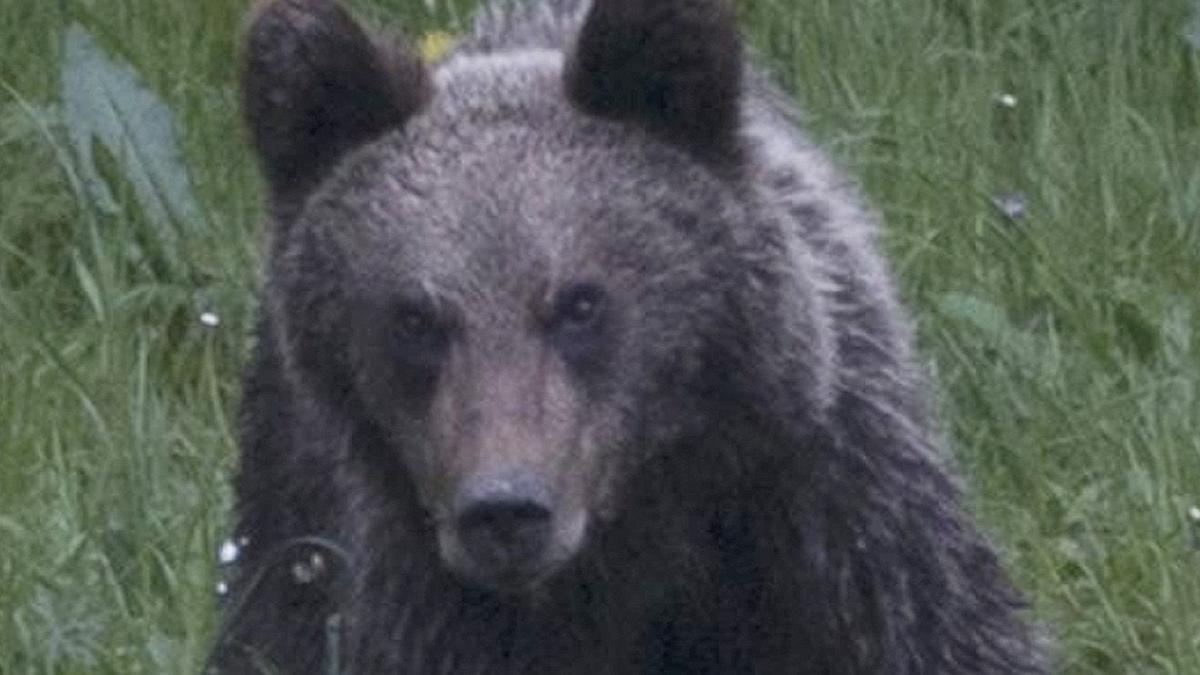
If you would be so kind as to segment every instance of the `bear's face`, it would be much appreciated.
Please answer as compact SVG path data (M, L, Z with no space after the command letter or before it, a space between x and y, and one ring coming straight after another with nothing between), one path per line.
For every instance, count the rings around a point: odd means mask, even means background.
M615 495L641 463L696 428L715 361L710 345L727 343L734 284L731 250L744 209L733 188L741 52L730 10L723 4L702 12L650 10L635 2L595 4L570 53L532 49L504 56L459 54L430 74L406 48L373 42L341 8L326 0L275 0L252 19L243 84L244 106L269 185L276 227L268 269L271 308L288 368L353 425L369 425L384 440L380 452L352 454L350 470L366 474L400 468L436 527L437 549L446 566L471 582L500 590L522 590L546 578L572 558L620 501Z
M449 568L478 583L499 588L522 588L547 576L580 549L591 526L609 514L616 493L643 459L685 431L700 406L685 404L702 388L707 342L726 320L721 268L728 263L728 226L740 207L727 188L687 154L634 129L578 114L562 96L546 96L561 79L561 60L549 57L516 64L452 64L429 105L400 131L386 135L350 156L300 216L284 249L283 288L303 324L289 328L299 354L321 354L314 367L344 381L388 442L388 456L369 459L402 464L436 525L440 554Z

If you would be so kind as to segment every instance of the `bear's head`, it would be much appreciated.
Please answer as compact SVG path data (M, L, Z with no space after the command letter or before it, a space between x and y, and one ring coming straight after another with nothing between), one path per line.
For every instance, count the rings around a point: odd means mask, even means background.
M357 471L401 471L434 528L440 559L471 584L514 593L546 580L585 547L590 533L612 517L631 470L708 424L706 410L733 365L722 345L735 344L741 320L731 298L751 279L731 264L748 207L737 188L741 48L732 12L722 0L597 0L567 52L533 49L501 54L459 53L430 69L402 44L371 39L344 11L328 0L277 0L263 5L251 20L243 81L244 109L269 188L273 220L267 294L288 368L298 381L348 419L374 429L381 447L346 458Z

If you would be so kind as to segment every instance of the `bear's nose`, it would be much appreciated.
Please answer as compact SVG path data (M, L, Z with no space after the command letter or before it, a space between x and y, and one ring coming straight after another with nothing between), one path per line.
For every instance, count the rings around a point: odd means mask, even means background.
M468 491L456 518L458 534L464 550L475 567L489 576L522 576L536 569L545 556L551 536L553 515L544 491L531 481L488 481L484 489Z
M481 566L497 569L523 566L539 559L549 539L551 511L541 504L524 500L489 500L472 505L459 517L458 526L466 551Z

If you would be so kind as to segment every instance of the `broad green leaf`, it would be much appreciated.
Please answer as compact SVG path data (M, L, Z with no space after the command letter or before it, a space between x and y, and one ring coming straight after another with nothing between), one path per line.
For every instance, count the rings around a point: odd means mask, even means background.
M1039 361L1039 345L1034 336L1013 325L1006 312L1002 307L970 294L951 292L945 294L938 299L936 306L941 314L955 322L967 324L984 337L994 346L1013 357L1021 364L1029 366Z
M87 30L74 23L63 34L61 89L64 122L78 163L78 172L91 201L101 210L114 214L119 208L111 187L97 168L93 145L98 142L116 159L146 217L155 227L159 245L168 258L175 259L179 234L202 221L202 212L192 190L189 174L182 160L173 117L168 106L144 84L130 65L110 57Z
M999 342L1009 339L1014 329L1004 310L994 304L972 295L952 292L942 296L937 303L938 308L945 315L955 320L968 322L981 332Z

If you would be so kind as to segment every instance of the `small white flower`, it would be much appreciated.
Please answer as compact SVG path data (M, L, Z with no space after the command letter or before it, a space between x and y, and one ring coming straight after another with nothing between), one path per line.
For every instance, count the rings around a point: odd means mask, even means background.
M1188 515L1191 520L1195 523L1200 524L1200 506L1192 506L1188 511Z
M1017 97L1010 93L1002 93L997 96L995 100L997 104L1004 108L1013 109L1017 107L1018 103Z
M229 591L228 584L224 581L220 581L216 584L215 591L218 596L223 596L227 595Z
M219 316L215 313L210 311L205 311L200 314L199 319L200 323L205 326L211 328L219 327L221 321Z
M1027 200L1024 194L1019 192L1009 192L996 195L991 199L993 206L1007 218L1011 220L1017 220L1023 218L1027 213Z
M240 554L240 550L237 544L231 540L227 540L222 543L218 553L218 560L223 565L228 565L234 563Z

